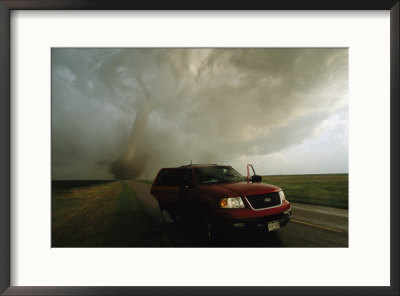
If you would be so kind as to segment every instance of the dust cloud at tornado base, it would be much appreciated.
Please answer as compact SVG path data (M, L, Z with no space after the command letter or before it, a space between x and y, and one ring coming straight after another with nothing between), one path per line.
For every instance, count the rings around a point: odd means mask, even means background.
M194 163L215 163L245 166L248 159L269 160L299 145L306 156L308 150L317 155L318 149L324 149L319 155L327 161L316 160L315 173L328 171L347 171L348 49L117 49L53 48L52 53L51 97L52 101L52 169L53 179L66 179L153 178L156 172L162 167ZM280 170L279 164L270 161L268 165L255 162L255 168L264 166L268 169L259 173L287 173L291 162L285 162L285 170ZM333 143L337 149L328 149L322 143ZM330 168L329 160L335 164Z

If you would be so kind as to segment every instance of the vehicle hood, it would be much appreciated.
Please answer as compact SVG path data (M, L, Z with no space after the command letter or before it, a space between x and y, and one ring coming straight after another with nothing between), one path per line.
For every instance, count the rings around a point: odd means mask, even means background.
M212 191L220 195L237 196L244 196L260 194L274 192L281 190L279 187L268 184L263 183L241 182L236 183L230 183L220 184L208 185L208 190Z

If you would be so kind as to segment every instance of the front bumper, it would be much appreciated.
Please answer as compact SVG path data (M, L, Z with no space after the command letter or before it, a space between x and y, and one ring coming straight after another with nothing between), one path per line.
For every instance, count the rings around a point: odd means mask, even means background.
M262 217L242 219L233 220L229 221L225 221L225 225L235 229L236 228L267 228L268 223L276 221L279 221L280 228L286 225L290 220L292 216L292 214L291 207L283 212L271 215L264 216Z

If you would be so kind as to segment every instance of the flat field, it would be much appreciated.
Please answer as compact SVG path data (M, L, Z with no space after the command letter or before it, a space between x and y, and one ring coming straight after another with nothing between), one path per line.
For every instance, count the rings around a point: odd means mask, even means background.
M167 247L172 246L172 242L158 223L149 215L144 206L126 181L90 181L81 180L77 181L52 181L52 247ZM347 209L348 205L348 174L323 174L319 175L291 175L263 176L263 182L281 187L284 191L287 198L291 202L326 206ZM146 183L152 183L148 179L146 182L140 181Z
M159 224L154 222L144 209L142 204L135 195L131 188L123 181L52 181L52 247L158 247L169 246L170 242L161 229Z
M292 202L325 206L348 209L348 174L316 174L314 175L286 175L264 176L262 182L279 186L284 192L287 199Z

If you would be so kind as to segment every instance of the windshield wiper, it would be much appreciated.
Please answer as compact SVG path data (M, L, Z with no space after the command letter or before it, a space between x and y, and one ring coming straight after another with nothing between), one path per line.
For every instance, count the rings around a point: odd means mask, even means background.
M244 177L231 174L224 174L225 176L230 177L239 178L237 179L245 180L245 178Z

